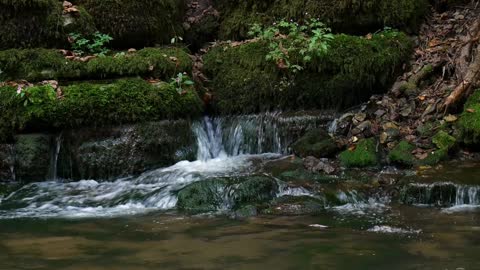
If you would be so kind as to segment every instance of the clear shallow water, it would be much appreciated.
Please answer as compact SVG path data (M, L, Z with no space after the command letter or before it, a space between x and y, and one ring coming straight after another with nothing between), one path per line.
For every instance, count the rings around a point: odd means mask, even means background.
M397 204L387 193L364 194L361 187L387 179L391 170L380 173L355 172L347 179L340 178L325 182L296 175L299 164L290 157L281 157L288 149L292 129L303 129L311 120L292 118L285 136L281 127L285 121L272 124L268 115L232 121L206 119L193 127L198 141L198 161L185 161L137 176L108 181L83 180L78 182L58 181L30 184L0 200L0 269L68 269L73 270L98 269L372 269L480 269L480 212L477 199L479 164L462 163L440 169L424 170L414 173L393 172L406 185L415 188L408 198L410 206ZM317 196L324 189L334 189L333 198L339 205L329 205L312 215L291 216L285 211L283 216L261 215L242 220L235 220L219 214L185 216L174 211L177 201L176 192L191 183L215 177L263 174L279 177L286 172L290 173L285 181L278 180L279 188L276 196ZM452 182L451 188L437 188ZM278 154L260 154L265 151L272 151Z
M438 209L405 207L400 206L389 209L382 220L353 215L348 217L330 212L314 216L286 217L261 216L244 220L233 220L228 218L203 216L191 217L165 213L151 213L147 215L107 219L82 219L78 220L58 219L20 219L0 221L0 269L69 269L73 270L96 269L263 269L439 269L479 269L480 235L480 217L479 213L443 214Z

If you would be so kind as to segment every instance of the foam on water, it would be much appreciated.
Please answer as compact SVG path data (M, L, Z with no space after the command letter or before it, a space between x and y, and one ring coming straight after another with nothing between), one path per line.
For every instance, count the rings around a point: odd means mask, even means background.
M227 176L248 174L255 169L255 163L261 160L278 157L274 154L264 154L262 155L244 155L232 157L221 157L204 161L182 161L170 167L148 172L136 177L123 178L110 182L101 182L90 180L63 183L54 181L29 184L0 201L0 218L37 217L99 217L135 214L156 210L164 210L174 208L177 201L176 192L191 183L209 178Z
M384 225L380 226L378 225L368 229L368 232L380 233L389 234L419 234L423 231L421 230L405 229L401 228Z

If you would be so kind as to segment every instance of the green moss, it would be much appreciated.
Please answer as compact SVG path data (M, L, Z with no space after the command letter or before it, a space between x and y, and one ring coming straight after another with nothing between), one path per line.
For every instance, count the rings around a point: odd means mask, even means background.
M132 54L114 56L98 57L87 62L75 61L65 59L57 50L39 49L29 49L23 50L15 49L0 51L0 65L2 68L2 73L0 73L0 80L4 80L25 79L31 81L38 81L51 79L62 80L99 79L104 79L129 76L151 76L163 79L169 79L175 76L179 72L190 72L192 68L192 62L189 56L185 50L177 48L146 48Z
M373 94L386 91L395 77L395 73L408 57L411 51L411 42L408 37L403 34L395 32L375 34L371 39L345 35L336 35L326 55L315 59L301 72L292 79L292 74L287 74L265 59L269 46L256 41L235 47L221 46L211 49L204 57L204 66L206 73L212 80L210 87L214 93L214 100L218 110L222 113L249 113L270 110L306 109L317 108L328 109L332 108L339 109L350 107L368 99ZM294 81L287 85L281 83L285 77Z
M170 84L163 83L152 85L140 79L121 80L111 84L100 84L82 83L62 87L63 99L53 99L43 98L38 103L29 103L25 107L21 98L16 95L16 89L12 87L0 87L0 96L7 98L0 100L0 105L5 114L0 115L0 140L7 140L16 131L26 129L41 129L92 126L99 126L137 122L143 122L162 119L169 119L185 117L194 117L200 114L202 110L202 103L195 91L191 89L180 95ZM40 92L39 95L47 90L48 86L29 88L27 93Z
M75 31L83 33L94 30L93 19L81 7L79 13L74 15L63 15L62 1L53 0L22 0L18 1L10 0L2 0L0 3L0 26L0 49L17 48L50 47L62 47L67 45L67 38L69 31Z
M241 209L249 205L260 204L273 199L278 188L276 181L268 177L260 176L246 176L248 177L220 178L210 179L193 183L178 192L178 197L177 208L191 213L198 213L229 209Z
M114 39L112 45L116 47L127 48L169 43L170 39L175 36L182 36L183 33L182 22L186 5L185 0L138 0L134 1L128 0L80 0L79 3L84 6L89 13L93 16L97 28L103 33L111 35Z
M387 26L415 31L422 21L424 15L428 10L428 0L369 0L365 1L347 0L332 1L328 0L295 0L291 1L283 0L268 1L264 0L258 1L251 0L241 1L225 1L217 0L217 7L223 13L220 29L220 39L238 39L245 38L250 24L255 23L269 24L281 19L303 20L307 18L318 18L333 28L335 32L358 33L372 32Z
M445 149L449 150L454 147L456 143L456 139L452 136L447 133L448 132L443 131L439 131L432 139L432 142L440 149Z
M378 156L376 150L376 142L374 138L366 139L361 140L353 151L347 150L341 153L339 157L341 162L343 166L350 167L363 167L374 166L378 164Z
M461 134L461 139L466 145L476 147L480 147L480 90L476 90L476 91L468 100L465 105L464 111L461 115L458 124Z
M322 158L331 156L335 154L339 150L337 145L335 141L331 138L327 132L322 129L316 129L306 133L303 137L296 141L291 147L293 149L294 153L301 157L313 156L318 158Z
M414 156L413 156L412 152L415 148L415 146L414 146L409 143L405 141L401 141L389 154L389 158L390 162L397 164L408 166L412 166L414 164L415 160Z
M431 166L435 165L443 161L447 160L449 156L448 153L448 149L438 149L428 153L428 157L422 160L418 160L417 163L418 165Z

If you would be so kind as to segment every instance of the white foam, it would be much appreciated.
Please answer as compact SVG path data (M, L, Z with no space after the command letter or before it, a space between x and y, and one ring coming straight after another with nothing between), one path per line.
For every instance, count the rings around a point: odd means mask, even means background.
M368 229L368 232L380 233L391 234L419 234L423 231L420 230L406 229L395 227L383 225L384 226L379 226L377 225L372 228Z

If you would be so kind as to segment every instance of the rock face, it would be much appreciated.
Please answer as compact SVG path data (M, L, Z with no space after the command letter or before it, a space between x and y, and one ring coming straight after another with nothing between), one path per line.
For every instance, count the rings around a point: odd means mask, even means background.
M196 150L195 138L191 130L190 123L184 119L175 121L165 121L134 125L124 127L76 130L63 133L63 141L59 158L59 177L74 179L109 179L141 173L147 170L171 165L182 160L195 160Z
M255 205L267 202L274 198L278 188L276 181L270 177L260 176L250 176L246 177L222 178L209 179L191 184L179 191L177 207L179 210L186 211L190 213L199 213L223 210L241 210L250 205Z
M14 166L15 164L14 145L12 144L0 144L0 182L4 182L11 181L15 180Z
M15 168L16 180L23 182L32 182L43 181L48 178L51 161L51 154L52 136L41 134L30 134L28 135L19 135L16 137L14 149L15 153Z

